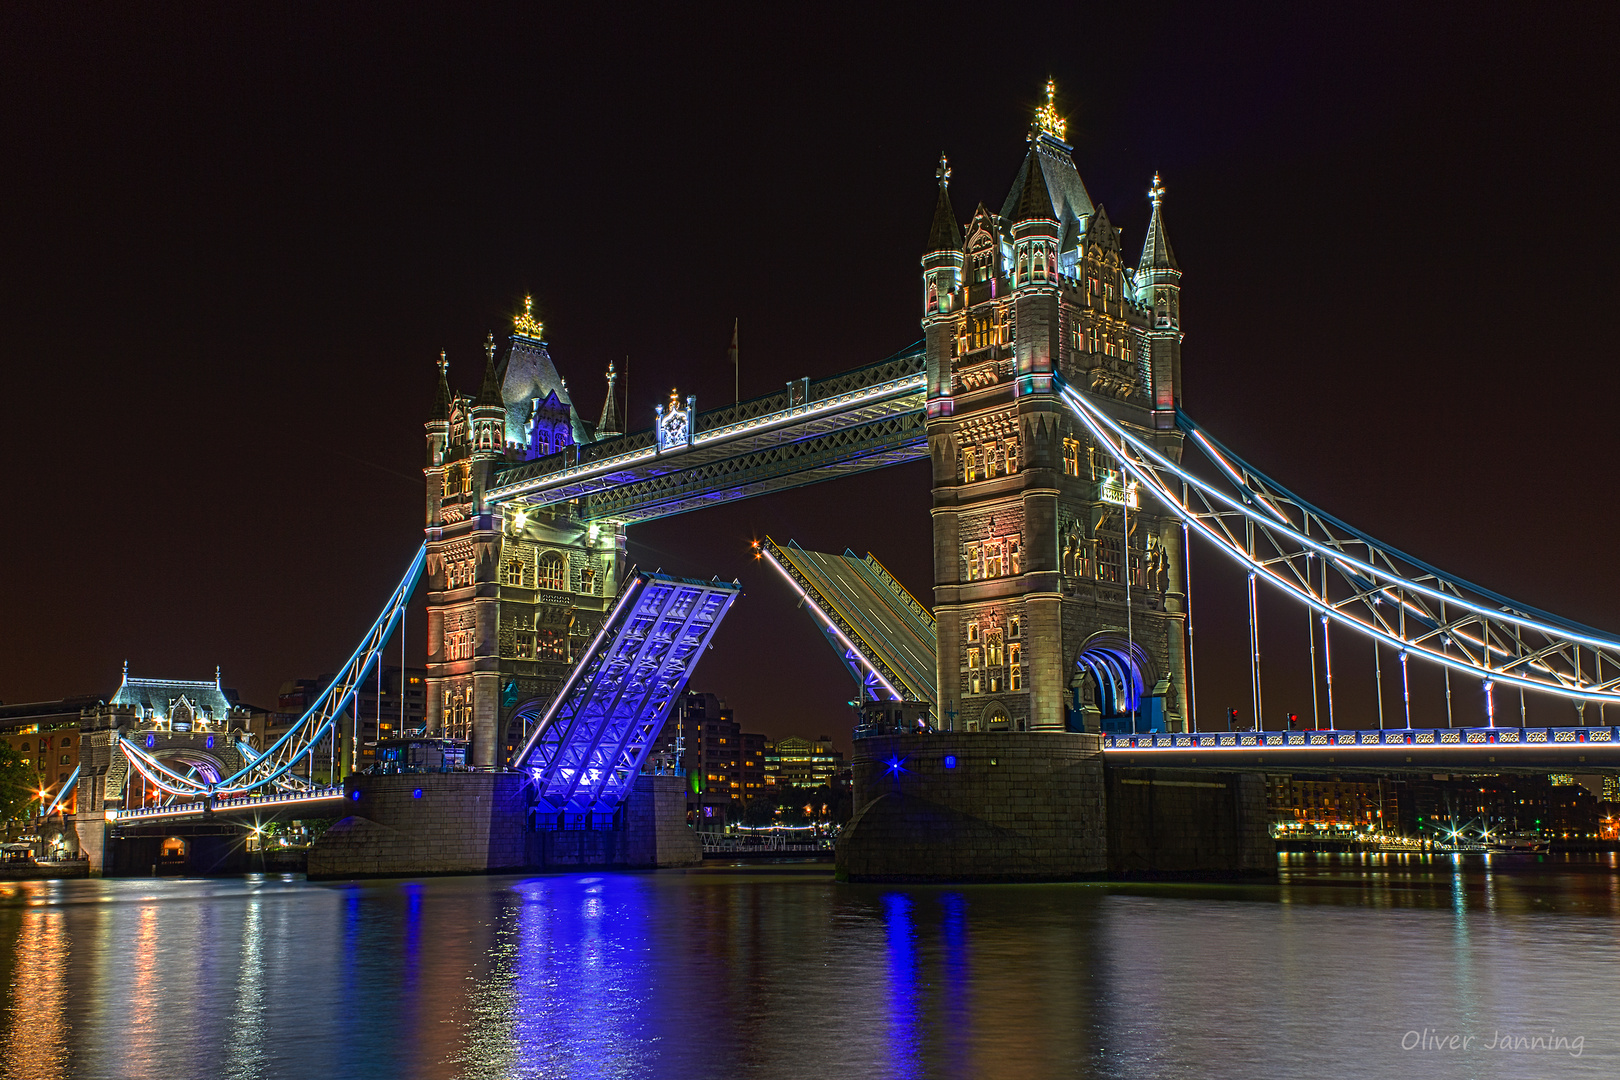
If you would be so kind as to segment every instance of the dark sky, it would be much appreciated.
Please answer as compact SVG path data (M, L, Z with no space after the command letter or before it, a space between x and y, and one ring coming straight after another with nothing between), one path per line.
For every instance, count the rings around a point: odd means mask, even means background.
M724 348L740 317L744 396L877 360L918 339L918 260L933 206L935 158L951 154L958 214L1001 201L1020 162L1028 118L1047 75L1055 76L1081 176L1138 251L1153 171L1164 173L1168 231L1184 271L1185 406L1216 435L1308 498L1390 542L1522 600L1617 631L1614 330L1619 12L1613 5L1281 5L1270 7L1050 4L1032 8L695 6L651 16L620 5L443 6L8 3L0 9L0 324L10 492L0 700L112 692L125 657L137 675L205 678L217 663L248 700L270 704L282 680L329 671L346 657L420 540L422 432L441 346L458 390L476 390L482 344L530 291L582 411L595 417L606 362L631 357L631 416L639 427L671 385L718 405L732 392ZM634 528L634 558L675 572L742 577L747 589L693 683L721 694L759 731L847 736L849 687L830 650L746 549L756 534L879 556L928 601L928 468L922 463ZM1200 708L1207 720L1248 698L1241 582L1194 555ZM1262 610L1269 704L1309 712L1303 612L1271 604ZM1341 715L1372 709L1370 647L1338 640ZM1413 690L1432 717L1439 691L1421 679Z

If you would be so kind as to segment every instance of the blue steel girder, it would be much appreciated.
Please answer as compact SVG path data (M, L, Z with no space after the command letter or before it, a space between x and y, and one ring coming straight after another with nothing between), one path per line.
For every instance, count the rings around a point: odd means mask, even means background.
M916 459L927 454L922 413L926 388L925 359L919 345L883 361L819 380L802 379L773 394L696 415L690 443L659 448L654 431L647 430L586 445L502 469L485 496L490 506L505 503L538 506L580 500L581 516L633 522L668 516L713 503L773 491Z
M514 763L532 774L543 799L555 808L582 811L623 802L673 706L741 587L736 583L694 581L655 574L631 572L601 631L577 664Z

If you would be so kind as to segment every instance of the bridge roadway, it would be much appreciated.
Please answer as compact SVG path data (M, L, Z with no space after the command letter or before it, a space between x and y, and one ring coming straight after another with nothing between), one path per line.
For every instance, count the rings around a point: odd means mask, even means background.
M153 822L165 822L200 817L231 818L254 817L263 821L266 815L285 818L291 812L311 808L320 811L320 816L342 816L345 791L343 786L319 787L306 792L246 796L230 799L200 800L150 807L110 810L106 812L107 822L121 827Z
M1120 767L1276 772L1286 771L1387 773L1428 772L1525 773L1620 769L1620 727L1525 727L1357 730L1282 732L1212 732L1102 736L1105 764ZM107 821L120 827L197 818L286 817L289 812L316 809L324 816L341 816L345 790L340 785L306 792L182 803L107 812Z
M1620 727L1524 727L1358 730L1279 732L1215 732L1103 736L1104 762L1114 766L1153 768L1194 768L1248 771L1389 772L1534 772L1620 769Z

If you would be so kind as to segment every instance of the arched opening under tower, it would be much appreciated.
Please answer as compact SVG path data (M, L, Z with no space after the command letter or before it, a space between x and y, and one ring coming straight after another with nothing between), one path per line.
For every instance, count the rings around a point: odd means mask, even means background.
M1162 694L1149 692L1157 688L1159 681L1156 664L1140 643L1118 632L1104 632L1092 636L1082 647L1076 660L1078 678L1069 726L1071 730L1099 730L1106 733L1127 733L1165 730Z
M544 699L532 698L517 705L507 719L503 755L503 759L510 764L512 756L526 744L529 735L542 718L550 701Z

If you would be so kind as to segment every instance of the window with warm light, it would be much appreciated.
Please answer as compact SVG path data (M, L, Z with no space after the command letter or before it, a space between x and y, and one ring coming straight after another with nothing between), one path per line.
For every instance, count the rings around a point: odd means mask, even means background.
M554 552L548 552L540 558L538 570L538 584L540 588L555 591L565 591L565 563L562 556Z

